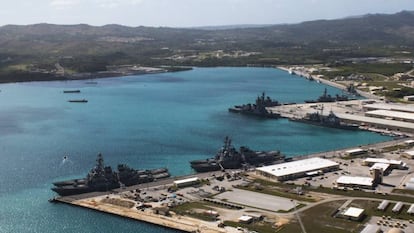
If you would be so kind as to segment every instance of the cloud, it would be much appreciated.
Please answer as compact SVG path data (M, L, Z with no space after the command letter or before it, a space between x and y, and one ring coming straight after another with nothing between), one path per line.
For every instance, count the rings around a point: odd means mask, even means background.
M79 4L80 2L80 0L52 0L50 3L51 6L58 9L62 9L72 7Z
M144 2L144 0L94 0L94 3L98 6L104 8L115 8L120 6L137 5L138 5Z

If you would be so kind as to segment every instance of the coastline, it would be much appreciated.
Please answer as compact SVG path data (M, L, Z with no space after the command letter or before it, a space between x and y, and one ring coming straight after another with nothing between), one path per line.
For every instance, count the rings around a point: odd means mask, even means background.
M105 201L106 200L117 200L120 202L127 202L132 203L130 199L121 193L133 193L133 190L143 189L147 192L157 192L157 190L163 190L168 185L168 181L177 180L178 177L171 177L160 185L162 181L141 185L130 186L124 189L120 188L109 192L100 192L55 198L51 201L58 203L67 204L75 207L79 207L117 216L160 226L185 232L215 233L234 232L240 232L237 228L228 226L220 227L219 221L205 221L194 217L177 214L173 211L168 214L155 213L158 207L158 204L151 203L144 208L139 208L138 204L128 207L118 204ZM308 155L298 156L294 160L306 159L316 157L331 159L340 159L350 147L337 150L318 153ZM402 143L408 139L402 139L398 140L393 140L371 144L360 147L368 151L377 150ZM287 216L276 212L269 212L253 206L246 206L246 213L258 211L262 214L269 213L274 216L280 217ZM191 177L206 178L220 174L220 172L211 172L209 173L201 173L183 176L179 179ZM183 189L180 193L186 193Z
M117 77L138 75L153 74L161 73L174 72L188 71L193 69L193 67L179 66L171 66L151 67L141 67L121 66L116 68L112 68L112 70L95 72L76 73L69 75L65 75L49 73L44 73L30 72L11 74L7 75L3 74L0 74L0 84L12 83L31 82L54 81L61 81L84 80L97 79L104 78ZM125 67L129 67L126 70ZM9 79L8 77L14 77ZM4 80L3 76L6 77Z
M344 91L346 91L347 87L339 83L335 82L316 76L312 76L311 74L304 72L303 71L302 75L299 75L299 77L304 76L309 76L311 77L318 82L340 89ZM371 99L375 99L379 100L381 98L377 96L360 90L357 90L360 95L366 98ZM283 66L277 66L276 69L277 69L291 73L291 69L287 67ZM297 74L293 74L291 75L295 75Z

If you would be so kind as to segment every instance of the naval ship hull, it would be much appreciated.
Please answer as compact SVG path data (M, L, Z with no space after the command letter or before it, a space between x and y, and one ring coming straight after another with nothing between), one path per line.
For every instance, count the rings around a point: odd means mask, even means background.
M318 122L304 119L297 118L299 119L289 119L290 121L297 122L319 126L323 127L340 129L347 130L359 130L359 126L358 125L350 124L330 124L322 122Z
M232 108L229 108L228 111L232 113L238 113L243 115L252 116L263 118L277 119L281 117L281 115L276 113L268 113L270 112L264 113L258 112L246 110L236 107Z
M242 167L242 165L240 161L236 161L228 162L228 161L220 163L216 161L209 159L205 160L201 160L191 161L190 163L192 168L197 172L201 172L218 171L222 169L237 169Z
M118 188L121 186L117 183L118 184L110 184L106 186L96 187L91 187L87 185L82 185L76 186L72 185L56 187L52 188L53 191L57 193L61 196L67 196L80 194L85 193L101 191L107 191Z

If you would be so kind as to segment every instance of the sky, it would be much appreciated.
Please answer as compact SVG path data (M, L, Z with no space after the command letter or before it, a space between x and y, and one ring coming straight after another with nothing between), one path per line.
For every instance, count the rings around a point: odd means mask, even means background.
M109 24L119 24L129 26L150 26L185 27L254 24L278 24L295 23L312 20L323 19L332 19L362 15L369 13L394 13L404 10L414 10L414 0L32 0L9 0L1 2L0 15L0 25L12 24L23 25L41 23L66 24L78 24L83 23L98 26Z

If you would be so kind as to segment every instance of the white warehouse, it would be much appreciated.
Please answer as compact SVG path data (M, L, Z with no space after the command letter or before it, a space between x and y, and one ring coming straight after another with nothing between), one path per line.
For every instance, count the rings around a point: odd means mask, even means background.
M303 177L310 173L317 172L323 173L326 172L337 170L339 169L339 164L333 161L316 157L312 158L306 159L290 162L273 165L257 168L256 169L256 173L263 176L273 178L282 181Z

